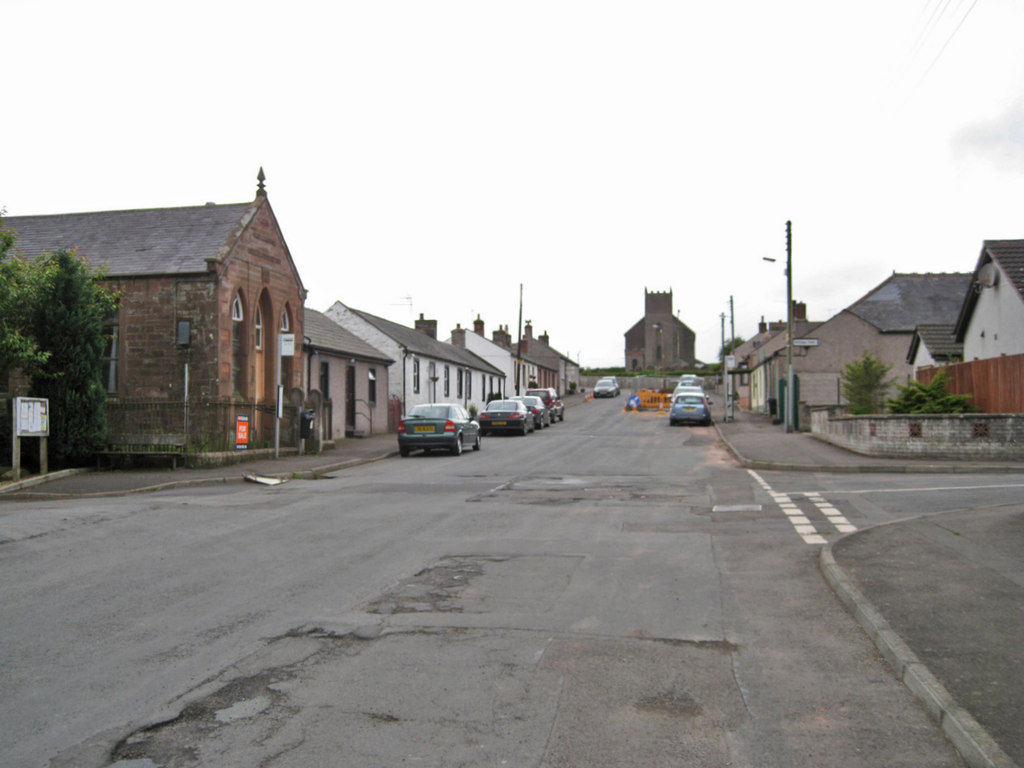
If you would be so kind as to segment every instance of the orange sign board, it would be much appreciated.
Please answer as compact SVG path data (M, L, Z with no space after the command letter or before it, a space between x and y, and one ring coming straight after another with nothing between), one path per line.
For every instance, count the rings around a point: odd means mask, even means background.
M247 450L249 442L249 415L238 415L236 419L236 450Z

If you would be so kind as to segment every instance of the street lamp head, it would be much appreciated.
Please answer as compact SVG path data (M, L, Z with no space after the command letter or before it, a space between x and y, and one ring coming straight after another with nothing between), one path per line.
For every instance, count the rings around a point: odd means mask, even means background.
M762 257L763 260L774 263L776 260L775 258L767 257Z

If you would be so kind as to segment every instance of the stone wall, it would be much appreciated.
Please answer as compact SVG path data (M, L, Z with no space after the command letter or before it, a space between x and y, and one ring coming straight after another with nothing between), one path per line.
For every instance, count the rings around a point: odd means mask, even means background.
M880 415L848 416L838 415L836 408L818 408L811 412L811 429L813 433L831 443L864 455L895 458L922 458L952 460L958 459L1011 461L1024 459L1024 414L900 415Z

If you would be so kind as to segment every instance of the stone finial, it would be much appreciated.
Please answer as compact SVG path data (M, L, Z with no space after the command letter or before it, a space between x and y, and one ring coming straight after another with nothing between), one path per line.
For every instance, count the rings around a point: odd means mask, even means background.
M264 183L266 178L262 166L261 166L258 173L257 177L258 183L257 196L266 196L265 184Z

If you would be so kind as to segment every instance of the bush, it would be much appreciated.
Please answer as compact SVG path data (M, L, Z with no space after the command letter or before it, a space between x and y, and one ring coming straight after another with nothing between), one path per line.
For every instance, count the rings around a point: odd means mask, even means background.
M969 403L970 395L954 394L948 392L948 373L941 369L935 376L930 384L925 385L915 380L904 386L899 386L900 394L896 397L888 401L889 412L895 414L954 414L974 412L978 409Z

